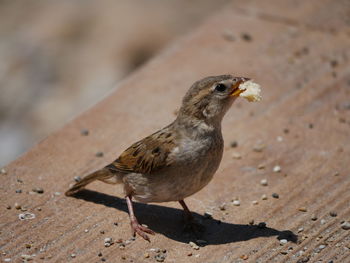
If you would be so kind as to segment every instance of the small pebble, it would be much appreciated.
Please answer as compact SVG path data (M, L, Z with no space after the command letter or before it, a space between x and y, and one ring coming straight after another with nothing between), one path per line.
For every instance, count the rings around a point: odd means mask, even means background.
M18 193L22 193L22 190L20 189L18 189L14 192Z
M36 187L32 189L32 191L37 193L40 194L44 193L44 189L40 187Z
M233 149L234 148L238 146L238 142L236 141L232 141L230 145Z
M87 233L90 231L87 229L85 229L84 232Z
M264 186L268 186L268 182L267 179L262 179L260 182L261 185Z
M189 256L189 257L193 255L192 252L188 253L187 256Z
M155 255L155 258L157 262L164 262L165 258L166 258L166 254L162 253Z
M349 230L350 228L350 222L346 221L341 224L341 228L345 230Z
M10 210L12 208L9 204L8 206L7 204L6 209Z
M337 213L333 211L331 211L330 214L331 217L336 217L337 215Z
M1 168L0 173L0 174L5 175L7 174L7 172L5 168Z
M104 153L100 151L96 153L95 156L98 157L103 157L104 155Z
M279 142L282 142L283 141L283 137L281 136L277 136L276 140Z
M258 205L258 201L257 200L253 200L252 203L254 205Z
M100 230L100 234L105 234L105 231L104 230Z
M226 209L226 203L222 203L219 207L219 208L221 211L225 211Z
M260 169L260 170L265 168L265 165L263 164L259 164L257 168Z
M231 30L226 30L222 33L222 37L226 40L231 42L234 41L235 41L235 37Z
M197 239L195 243L200 246L203 246L207 245L207 241L206 240L198 239L198 241Z
M75 258L76 257L76 253L75 255L74 253L70 255L72 257L70 258Z
M98 255L98 257L102 257L103 256L101 252L99 252Z
M25 261L29 261L33 260L33 256L32 255L28 255L24 254L20 256L22 257L21 258Z
M82 136L88 136L89 134L89 130L87 129L81 129L80 133L81 133Z
M267 200L268 198L266 194L263 194L261 197L262 200Z
M320 222L322 225L326 223L326 220L325 219L321 219Z
M204 214L204 218L207 219L213 219L212 213L209 212L205 212Z
M312 215L311 219L312 221L316 221L318 219L316 215Z
M241 154L237 152L233 152L232 154L232 158L237 159L241 159L242 158Z
M249 225L254 225L254 219L252 219L249 221Z
M253 151L257 152L261 152L265 149L266 145L261 142L256 143L253 147Z
M108 237L104 239L104 246L106 247L110 247L113 243L113 239L110 237Z
M150 254L146 252L145 254L144 252L144 258L149 258L150 256Z
M29 249L33 246L30 244L25 244L25 246L28 250Z
M15 209L20 210L21 209L21 205L20 205L16 202L14 205Z
M240 201L239 200L235 200L231 203L235 206L240 206Z
M309 261L310 259L310 257L308 256L306 256L301 258L296 262L299 263L305 263ZM302 254L303 253L300 253L300 257ZM298 251L301 252L303 251Z
M286 239L281 239L279 243L281 244L279 245L284 245L288 243L288 240Z
M105 243L112 243L113 241L114 240L110 237L106 238L104 240Z
M246 260L250 257L247 255L243 255L239 257L242 258L240 259Z
M266 228L266 224L267 225L265 222L261 222L256 226L261 229Z
M279 198L279 194L275 193L274 194L273 192L272 197L278 199Z
M42 208L41 207L37 207L37 211L42 211Z
M277 173L281 172L281 167L278 165L277 165L273 167L273 172Z
M300 233L304 231L304 229L305 228L301 227L297 229L299 230L296 232Z
M35 214L26 212L27 213L22 213L18 215L19 219L22 220L30 220L35 218Z
M79 176L75 176L74 179L75 182L79 182L83 179Z
M101 261L104 262L107 260L105 258L101 258Z
M297 209L301 212L307 212L307 208L305 207L301 207Z
M11 262L11 258L4 258L4 262Z
M316 249L316 251L314 252L318 253L324 249L325 247L326 249L326 245L322 244Z
M252 40L252 38L250 34L244 32L244 33L241 34L241 38L245 41L247 42L251 42Z
M200 247L195 243L191 241L190 240L189 244L193 249L198 250L199 250Z

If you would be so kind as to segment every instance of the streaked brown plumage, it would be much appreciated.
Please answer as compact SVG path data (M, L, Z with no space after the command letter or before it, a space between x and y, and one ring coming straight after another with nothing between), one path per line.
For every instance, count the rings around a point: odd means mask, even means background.
M221 122L224 115L239 94L238 86L249 79L228 75L219 75L221 76L208 77L194 83L185 95L177 117L173 123L132 145L121 154L115 161L101 169L85 177L66 192L67 197L73 195L92 181L97 180L114 184L119 183L123 184L129 211L133 233L137 233L149 242L149 238L146 233L155 234L151 230L139 224L133 212L131 198L133 197L140 202L156 202L179 201L184 209L187 218L192 218L190 213L183 199L197 192L210 182L221 161L223 150L223 140L221 132Z

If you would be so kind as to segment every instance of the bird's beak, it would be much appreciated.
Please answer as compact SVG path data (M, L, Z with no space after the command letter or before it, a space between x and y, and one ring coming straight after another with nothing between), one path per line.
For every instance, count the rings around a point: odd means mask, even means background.
M249 78L242 77L241 76L237 82L233 85L232 86L232 91L230 95L231 96L239 96L242 92L246 91L244 90L239 89L239 86L243 83L250 80Z

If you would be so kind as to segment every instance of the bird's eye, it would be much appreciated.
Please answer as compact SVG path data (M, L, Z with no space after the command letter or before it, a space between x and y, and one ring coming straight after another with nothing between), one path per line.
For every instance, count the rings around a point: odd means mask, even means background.
M217 84L215 88L216 91L222 92L226 91L227 88L224 84L220 83L221 84Z

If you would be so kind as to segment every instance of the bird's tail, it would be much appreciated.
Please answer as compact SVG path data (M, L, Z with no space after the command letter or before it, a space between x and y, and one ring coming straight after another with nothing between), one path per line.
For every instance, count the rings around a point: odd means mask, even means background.
M78 182L76 183L67 191L65 193L66 196L71 196L83 189L85 186L92 182L96 180L100 180L107 183L114 184L118 183L120 181L117 175L113 173L107 168L106 167L102 169L94 172L86 176Z

